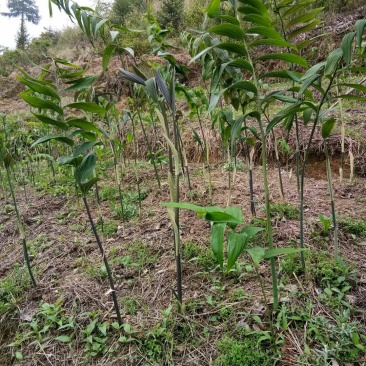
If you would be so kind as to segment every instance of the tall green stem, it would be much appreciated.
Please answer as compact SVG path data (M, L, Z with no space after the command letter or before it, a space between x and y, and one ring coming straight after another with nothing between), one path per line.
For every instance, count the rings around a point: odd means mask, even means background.
M95 226L93 221L89 206L85 196L83 196L83 199L84 205L86 209L89 221L100 251L102 256L103 261L105 266L109 282L111 293L112 299L114 304L114 308L116 312L117 318L119 325L122 325L122 320L119 307L115 289L112 275L108 261L105 252L104 248L101 242Z
M306 149L304 153L304 157L302 165L300 185L300 248L303 249L304 247L304 190L305 170L309 152L310 148L316 128L319 120L321 109L326 100L329 91L332 85L336 72L334 72L328 86L323 95L318 107L314 121L313 126L311 131ZM301 257L301 262L303 271L305 271L305 260L304 251L301 251L300 255Z
M11 177L10 170L9 166L6 166L7 177L8 183L12 198L16 214L17 219L17 223L23 247L23 249L24 259L30 276L32 284L35 288L37 286L31 267L29 257L27 245L26 241L24 228L21 220L13 188L11 181Z
M328 150L328 144L326 138L324 141L325 154L326 158L326 169L327 173L328 185L329 192L331 203L332 216L334 232L334 253L337 258L339 255L338 231L335 208L334 197L333 187L332 180L332 175L330 161Z

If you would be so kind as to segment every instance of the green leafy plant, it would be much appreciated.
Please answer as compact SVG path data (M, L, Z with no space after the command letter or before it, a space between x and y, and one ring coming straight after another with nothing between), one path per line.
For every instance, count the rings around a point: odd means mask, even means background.
M332 222L332 218L330 217L325 216L324 214L320 213L318 216L319 219L322 225L323 231L323 233L326 237L328 234L328 232L331 226Z

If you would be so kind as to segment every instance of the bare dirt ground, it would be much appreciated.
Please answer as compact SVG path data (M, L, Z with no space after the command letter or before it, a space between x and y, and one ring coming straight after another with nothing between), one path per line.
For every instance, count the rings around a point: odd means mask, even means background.
M107 281L85 272L86 263L94 263L96 268L100 267L101 261L97 246L87 223L87 216L73 197L55 196L36 191L31 187L27 187L27 198L21 188L17 193L21 214L26 226L28 244L32 242L35 253L32 264L37 270L38 287L27 291L23 300L18 305L19 313L1 318L0 365L10 365L15 361L7 344L13 341L15 329L24 329L25 321L18 315L25 311L33 315L40 302L54 303L60 299L68 314L73 314L73 304L77 303L79 313L98 310L105 322L115 321L111 299L106 293L108 289ZM104 239L104 244L110 259L128 254L134 256L133 243L140 243L151 259L138 268L119 265L114 267L118 297L121 303L126 296L137 299L138 311L133 315L128 315L124 308L124 321L130 323L139 333L154 328L161 320L163 311L174 303L175 273L172 228L168 217L160 202L169 200L167 184L158 189L151 168L145 168L141 174L142 185L148 190L149 194L142 204L142 216L127 223L125 235L120 225L116 234ZM191 328L191 338L200 340L194 347L184 340L175 348L172 356L175 365L209 365L217 352L215 342L225 332L230 331L225 323L211 321L212 317L220 313L220 302L213 305L207 304L207 294L224 299L229 299L233 289L242 288L248 296L245 300L231 302L227 300L225 306L232 310L231 327L244 322L252 325L244 314L263 313L263 300L254 273L222 276L214 264L206 272L197 262L185 260L183 266L184 301L187 305L196 303L195 311L187 310L184 318ZM324 162L313 161L308 167L305 188L306 246L315 248L327 246L332 253L332 240L328 237L319 244L311 235L319 229L317 217L319 213L330 215L330 207ZM1 199L0 234L1 251L0 258L0 278L5 278L15 264L22 265L22 250L13 213L6 213L4 207L10 203L9 196L3 194ZM334 173L335 204L339 217L366 218L366 179L358 176L354 183L340 183ZM78 365L83 363L82 346L70 349L66 346L50 342L41 353L30 346L22 350L28 365ZM352 294L355 304L366 304L366 252L360 238L354 238L340 230L340 250L343 257L355 265L359 272L359 281ZM202 219L198 219L195 213L183 210L181 214L181 233L183 248L192 241L202 248L209 248L210 225ZM202 176L202 164L191 164L190 169L193 191L189 193L187 181L183 182L181 200L203 205L208 205L207 184ZM138 365L145 360L139 347L125 347L116 354L106 355L89 361L88 365ZM273 217L275 247L286 246L299 240L299 221ZM251 220L249 205L248 174L244 171L237 171L231 194L232 204L242 208L247 222ZM213 166L213 203L224 208L227 201L227 173L219 163ZM295 174L283 168L282 173L286 196L284 201L298 206ZM260 169L258 165L254 171L254 190L258 218L264 217L264 196ZM291 365L295 355L302 351L296 345L298 335L288 333L282 365ZM297 286L304 286L303 290L317 303L319 312L326 313L327 309L317 301L318 292L317 285L300 278ZM270 179L271 203L281 202L277 185L276 169L270 168ZM265 263L259 270L265 281L267 296L271 297L269 266ZM102 204L103 217L114 219L107 203ZM361 305L355 313L365 326L365 312ZM209 327L210 335L208 339L202 336L205 327ZM215 286L215 279L220 279L222 289ZM289 291L284 288L280 296L286 297ZM241 261L248 262L248 258L242 257ZM96 217L96 208L93 203L93 211ZM126 181L133 183L133 176ZM260 245L266 246L265 240ZM66 218L62 223L60 217Z

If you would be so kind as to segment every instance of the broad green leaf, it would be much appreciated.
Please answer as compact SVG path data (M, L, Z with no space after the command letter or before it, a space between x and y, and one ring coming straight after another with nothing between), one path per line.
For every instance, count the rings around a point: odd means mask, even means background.
M247 61L241 58L238 58L233 61L228 63L227 66L229 66L242 69L247 71L251 73L253 72L253 68L250 62Z
M102 60L102 64L103 70L105 73L108 69L108 67L110 60L111 57L116 48L116 45L112 44L109 44L105 49L103 53Z
M341 44L341 48L343 52L344 59L347 67L348 66L349 66L351 62L352 48L353 39L355 38L356 34L356 32L349 32L351 33L347 33L343 38Z
M58 77L64 79L73 79L77 77L82 76L86 71L86 69L82 69L82 70L71 72L67 71L63 71L59 72L59 73Z
M216 222L220 223L235 224L239 225L244 223L240 220L237 220L236 218L229 214L224 212L207 212L205 216L205 219L208 221Z
M155 78L151 78L151 79L146 80L146 91L147 93L154 102L157 103L159 98L157 92L157 88Z
M108 112L102 107L95 103L91 102L75 102L77 103L72 103L67 105L66 107L73 109L78 109L82 110L86 112L96 113L103 116L104 115Z
M64 335L60 335L62 336L58 336L54 339L57 341L64 343L70 343L72 342L72 338L68 336Z
M227 263L226 272L229 272L230 270L235 264L237 260L242 253L246 246L248 241L248 237L246 233L241 233L229 232L227 236L227 251L228 259Z
M48 100L43 100L43 99L32 96L27 95L23 93L21 93L18 95L30 105L35 108L44 109L46 109L54 111L61 115L63 115L63 109L59 106L52 102Z
M185 209L192 210L202 215L199 216L204 216L201 214L205 214L209 212L224 212L224 210L217 206L207 207L198 206L193 204L182 202L177 203L173 202L161 202L161 206L169 207Z
M238 89L247 91L252 93L256 96L258 92L255 86L252 82L246 81L240 81L233 84L233 85L228 88L229 89Z
M248 237L248 239L254 236L259 232L264 230L263 228L252 226L247 226L241 230L241 233L246 233Z
M324 75L330 75L334 73L337 70L339 63L341 60L343 56L343 50L340 48L336 48L338 49L333 50L327 58L324 71Z
M265 251L265 255L264 257L265 259L269 259L280 255L286 254L290 254L297 253L308 250L307 248L276 248L274 249Z
M344 99L360 101L364 102L366 101L366 97L359 96L350 94L347 94L343 95L339 95L334 98L339 98Z
M300 98L304 93L314 82L318 80L321 76L320 74L315 74L303 80L302 83L302 84L298 92L298 97L300 100Z
M82 193L85 196L90 190L99 180L99 178L95 177L84 183L79 183L79 186Z
M211 1L207 9L206 10L207 15L211 18L215 17L218 13L220 8L221 1L219 0L211 0Z
M78 167L76 168L74 173L76 181L79 185L88 182L91 175L92 175L96 165L96 160L97 158L95 152L91 152L84 156L82 161Z
M250 43L250 46L255 46L264 45L280 47L286 47L291 48L296 50L296 46L289 43L289 42L279 39L257 39Z
M303 34L311 30L321 23L321 21L316 19L311 22L301 27L297 28L293 31L288 34L287 39L290 40L294 39L296 37L301 34ZM300 48L299 46L298 48Z
M352 89L360 91L363 93L366 93L366 86L362 85L363 84L349 83L340 83L337 85L341 86L345 86Z
M51 135L53 134L45 136L44 136L40 138L35 142L32 145L32 147L41 143L48 142L46 141L54 140L58 141L63 142L71 146L75 145L74 144L74 141L71 139L61 135Z
M246 32L247 35L257 34L267 38L270 39L276 39L282 41L284 41L283 37L273 28L271 27L260 26L256 26L256 27L249 28Z
M228 37L232 39L239 40L243 40L243 39L245 35L244 31L238 26L233 24L228 23L224 23L215 26L209 29L208 32L217 34L219 35Z
M278 70L280 71L275 71L267 73L264 74L260 76L261 79L269 77L268 78L272 77L275 78L280 78L289 79L297 82L301 79L299 77L301 74L291 71L285 70Z
M297 25L306 23L309 21L313 20L318 14L320 12L324 9L323 7L319 7L312 10L311 11L303 12L298 16L292 19L286 24L286 28L289 28L293 26L297 26Z
M60 165L70 165L75 166L75 167L81 163L82 159L82 157L68 156L62 156L57 159L57 163Z
M145 81L147 81L148 78L146 76L133 62L131 65L136 75L138 76Z
M310 122L312 117L313 111L311 108L307 108L307 109L303 111L303 119L305 127L309 122Z
M55 90L51 87L47 85L42 85L38 82L31 81L21 76L17 76L17 78L22 84L26 85L32 90L37 93L51 97L58 100L58 101L61 99L56 90Z
M366 19L359 19L361 20L357 20L355 24L356 36L357 47L361 48L362 44L363 33L366 26Z
M16 351L15 354L16 359L19 361L23 361L24 359L23 355L20 351Z
M61 129L66 130L68 129L67 125L65 122L53 119L44 115L32 113L37 118L43 123L57 127Z
M73 155L76 157L82 154L93 147L97 145L101 145L103 144L99 141L87 141L89 142L85 142L75 148Z
M141 77L137 75L120 68L120 70L124 78L129 81L133 83L134 83L146 86L145 85L145 81Z
M77 118L67 119L66 122L67 124L72 127L76 127L82 129L86 131L92 131L98 133L100 133L100 131L98 127L93 123L87 121L83 119Z
M323 139L324 139L328 138L332 131L334 127L336 120L332 117L330 118L329 118L323 123L322 128L322 135Z
M260 60L266 60L270 59L281 60L294 64L302 66L306 68L308 67L307 61L302 57L294 54L284 53L269 53L271 54L266 54L257 58Z
M155 70L154 69L154 73L156 81L156 82L160 90L163 95L170 110L173 111L174 107L173 99L173 95L169 92L168 87L167 87L165 82L159 71Z
M236 206L229 206L224 209L224 212L230 215L239 221L243 222L243 214L242 209Z
M87 77L69 81L66 82L66 84L74 84L68 88L62 91L65 92L78 91L88 89L91 87L94 82L99 76L87 76Z
M265 251L263 248L259 247L256 247L252 248L246 249L246 251L250 256L256 268L257 267L258 267L260 263L265 257Z
M253 8L254 9L264 16L267 15L267 9L261 0L238 0L242 3Z
M235 25L240 26L240 22L239 21L236 17L228 15L219 15L221 16L217 16L216 18L228 23L234 24Z
M226 42L222 42L224 43L220 43L214 47L218 48L229 52L237 54L241 56L247 56L247 52L245 47L243 45L234 43Z
M226 225L226 223L214 223L212 226L211 230L210 239L210 244L214 255L220 265L221 269L223 266L223 259L224 237L224 233Z
M319 63L314 65L307 70L300 79L300 81L302 81L309 78L310 77L316 74L320 74L318 73L324 68L325 64L325 62L321 62Z
M255 14L248 14L241 18L245 21L250 22L257 25L261 26L270 27L272 26L270 20L266 17L261 16L263 15Z
M195 129L192 129L192 134L194 138L199 144L202 148L203 145L202 141L200 137Z

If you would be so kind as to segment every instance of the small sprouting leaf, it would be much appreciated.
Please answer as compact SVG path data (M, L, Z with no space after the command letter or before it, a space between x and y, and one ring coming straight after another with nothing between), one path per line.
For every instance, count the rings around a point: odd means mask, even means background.
M238 26L233 24L228 23L224 23L215 26L209 29L208 32L217 34L222 36L226 36L232 39L240 40L244 40L243 39L245 35L244 31Z
M227 236L228 243L227 246L227 250L228 260L226 270L226 272L229 272L232 267L234 266L236 261L242 253L246 246L248 241L248 237L246 233L241 233L229 232Z
M103 324L99 324L98 327L99 331L105 336L107 335L107 324L105 323L101 323Z
M118 322L113 322L111 325L113 328L119 330L120 328L120 326Z
M38 144L46 142L52 140L60 141L72 146L74 145L74 141L71 139L67 137L60 135L48 135L40 138L35 142L32 144L32 148L33 147Z
M259 247L256 247L252 248L246 249L247 252L250 256L256 268L257 267L258 267L260 262L265 258L265 251L263 248Z
M23 355L20 351L16 351L15 354L16 359L19 361L23 361L24 359Z
M329 118L323 123L322 128L322 135L323 139L324 139L328 138L334 127L336 120L332 117L330 118Z
M211 228L210 241L211 248L215 257L220 265L221 269L223 266L223 259L224 237L224 233L226 225L226 223L214 223Z
M55 340L63 343L70 343L72 342L72 338L68 336L64 335L62 335L57 337L56 336Z

